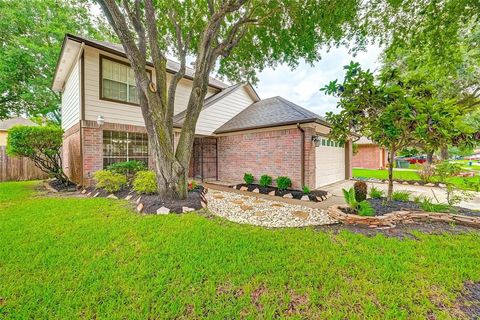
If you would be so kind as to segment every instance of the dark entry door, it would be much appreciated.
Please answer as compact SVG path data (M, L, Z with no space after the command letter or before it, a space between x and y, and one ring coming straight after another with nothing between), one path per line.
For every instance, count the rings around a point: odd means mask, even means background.
M201 179L202 181L205 179L218 179L217 162L217 138L204 137L206 138L194 138L193 157L193 177L197 179Z

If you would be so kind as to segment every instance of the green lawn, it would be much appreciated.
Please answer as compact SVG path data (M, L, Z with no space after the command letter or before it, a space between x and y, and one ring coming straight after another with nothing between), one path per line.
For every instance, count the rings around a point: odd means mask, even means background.
M367 178L388 179L388 170L384 169L369 169L353 168L353 178ZM480 176L478 175L474 177L463 178L461 177L454 177L449 179L455 186L461 189L468 190L474 190L478 191L476 188L480 187ZM407 170L394 170L393 175L394 179L403 180L416 180L421 181L417 171Z
M480 233L432 235L416 233L416 239L400 239L381 236L369 237L345 231L336 234L311 228L274 230L234 224L218 218L207 218L194 213L182 215L142 216L129 209L123 201L93 198L46 198L33 189L40 185L36 182L0 183L0 319L93 319L97 319L238 318L267 318L278 317L340 319L424 319L428 316L440 319L458 318L452 311L455 300L465 281L480 281Z

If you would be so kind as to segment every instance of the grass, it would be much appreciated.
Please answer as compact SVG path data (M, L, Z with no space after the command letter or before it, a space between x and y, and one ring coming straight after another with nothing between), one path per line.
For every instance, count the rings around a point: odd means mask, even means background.
M0 318L13 319L98 319L237 318L270 318L277 317L339 319L405 319L435 317L443 319L456 318L451 309L465 281L480 281L480 233L429 235L415 232L416 239L387 238L383 236L368 237L345 231L336 234L311 228L273 230L231 223L219 218L207 218L194 213L182 215L142 216L131 210L124 201L90 198L45 197L35 191L38 182L0 183Z
M365 178L388 179L388 169L369 169L353 168L353 178ZM480 187L480 176L476 175L478 176L465 178L461 177L454 177L449 179L449 181L459 188L465 190L470 190L479 191L475 189ZM407 180L420 181L420 178L416 171L398 170L394 170L393 175L394 179L401 180Z

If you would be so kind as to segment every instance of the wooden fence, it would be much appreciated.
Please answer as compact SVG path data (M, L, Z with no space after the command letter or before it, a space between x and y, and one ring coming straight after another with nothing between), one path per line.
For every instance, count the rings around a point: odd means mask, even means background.
M26 180L43 179L47 177L47 175L37 168L32 161L26 158L18 157L9 157L6 152L6 146L0 146L0 181L11 181Z

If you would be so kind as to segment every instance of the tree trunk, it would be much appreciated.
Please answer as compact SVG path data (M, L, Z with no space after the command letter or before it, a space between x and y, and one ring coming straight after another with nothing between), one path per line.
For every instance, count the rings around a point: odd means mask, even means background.
M448 160L449 156L448 147L444 146L442 147L441 148L441 159L444 160Z
M428 164L432 164L433 162L433 153L435 152L431 151L427 151L427 158L426 160Z
M389 151L388 162L389 166L388 167L388 183L387 200L391 202L393 190L393 169L395 153L395 149L390 149Z

